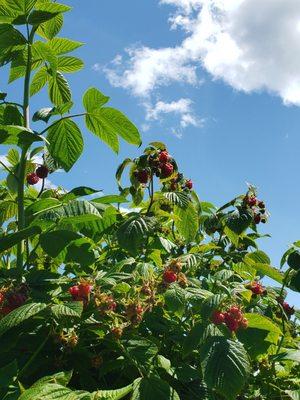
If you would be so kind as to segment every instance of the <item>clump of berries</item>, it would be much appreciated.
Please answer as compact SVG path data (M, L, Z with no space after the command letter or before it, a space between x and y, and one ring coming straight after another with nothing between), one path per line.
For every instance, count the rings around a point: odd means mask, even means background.
M11 289L11 290L4 290L0 292L0 313L3 317L4 316L8 314L12 311L20 307L25 304L25 303L28 298L28 290L27 286L23 285L19 286L21 287Z
M249 191L244 198L243 201L244 206L251 210L251 211L253 215L253 220L256 225L260 223L266 223L267 221L268 215L266 209L265 203L257 198L254 189L250 189Z
M117 304L112 295L109 295L105 293L97 293L95 296L95 303L98 309L98 310L101 314L105 314L109 312L113 312L116 311L117 305Z
M127 304L126 310L125 312L127 317L133 325L139 324L142 320L143 319L143 315L145 311L143 307L140 303L132 303L128 305Z
M294 316L295 311L294 307L289 305L282 297L278 297L277 300L281 307L281 309L286 315L289 319L293 314Z
M215 310L212 314L211 318L212 322L216 325L220 325L224 323L231 332L235 332L239 329L246 329L248 326L248 321L244 316L239 306L233 305L225 311L223 312L219 310Z
M37 184L40 180L41 179L46 179L49 173L49 169L44 165L40 165L40 166L36 168L35 172L34 172L27 174L26 179L28 185L33 185Z
M165 268L163 274L163 283L167 285L176 282L178 282L180 285L185 287L187 284L187 279L185 275L181 272L182 266L181 262L179 260L175 259L174 258Z
M260 282L254 281L247 285L247 288L252 291L253 295L264 295L266 294L266 290Z
M93 290L93 286L90 283L86 282L81 282L80 284L76 285L73 286L69 288L69 293L71 294L73 301L83 301L84 304L87 304L90 298L91 291Z

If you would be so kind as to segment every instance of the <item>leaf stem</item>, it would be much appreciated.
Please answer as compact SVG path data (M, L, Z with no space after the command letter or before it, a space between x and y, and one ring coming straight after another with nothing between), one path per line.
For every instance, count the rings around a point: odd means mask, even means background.
M18 107L22 109L23 109L23 105L20 104L15 102L5 101L5 100L1 102L0 105L13 105Z
M1 160L0 163L10 174L12 174L17 180L18 178L10 168L5 165Z
M44 133L57 124L61 121L67 119L78 117L84 116L88 114L86 113L80 113L78 114L70 115L60 118L62 119L57 120L53 123L47 127L42 131L38 134L40 135L44 134Z

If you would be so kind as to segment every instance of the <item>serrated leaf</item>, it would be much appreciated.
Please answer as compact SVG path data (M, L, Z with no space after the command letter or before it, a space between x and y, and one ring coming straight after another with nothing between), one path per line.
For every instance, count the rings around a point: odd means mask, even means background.
M63 25L63 14L59 14L49 21L46 22L38 26L37 33L42 37L49 40L53 39L59 32L61 29Z
M226 216L225 223L228 228L236 234L239 235L241 234L251 225L253 218L252 214L250 212L242 210L237 210L231 213L230 213Z
M131 400L180 400L178 393L165 381L157 377L152 377L148 378L143 378L135 385Z
M42 303L30 303L22 306L14 310L0 320L0 336L10 329L20 324L24 321L32 317L40 312L46 308L46 304Z
M39 142L43 141L43 138L34 133L32 130L25 128L21 126L9 125L0 125L0 144L16 145L20 147L24 146L28 146L35 142Z
M26 239L32 236L36 235L41 232L40 228L36 226L31 226L33 227L26 228L17 232L4 236L1 237L0 242L0 253L14 246L22 240Z
M84 67L84 64L82 60L76 57L64 56L62 56L58 58L58 70L61 72L67 73L71 73L76 72L80 70Z
M198 215L197 211L195 207L192 203L188 203L190 204L185 208L181 208L176 205L174 212L179 218L175 221L175 225L179 232L185 239L187 241L193 241L197 233L199 226L198 219Z
M47 71L46 67L42 67L34 75L30 85L30 96L32 96L39 92L47 83L50 77Z
M94 88L89 88L85 93L83 97L83 104L85 109L88 113L92 113L95 109L99 109L100 108L109 101L110 98L102 94L98 89Z
M52 38L48 43L50 47L56 55L59 55L71 52L78 48L82 46L84 44L81 42L75 41L65 38Z
M174 205L176 205L181 208L187 208L191 200L188 194L183 192L166 192L162 194L168 201Z
M48 122L52 114L53 108L47 107L48 108L43 108L38 111L35 112L32 118L33 122L41 121Z
M247 382L251 369L248 355L243 346L240 342L231 340L224 337L211 337L203 345L201 349L201 365L204 381L209 388L215 390L229 400L235 400L237 396Z
M55 123L49 128L47 137L48 143L49 141L48 149L52 157L59 162L60 165L67 171L69 171L78 159L83 151L83 140L81 132L77 125L73 121L69 119L62 119Z
M51 311L55 317L59 319L64 318L70 317L71 318L80 318L83 310L83 303L80 301L74 301L69 303L59 304L54 305L51 307Z
M58 256L69 244L81 236L76 233L71 231L63 230L50 231L52 232L43 233L40 237L40 242L41 246L45 252L54 258Z
M49 95L50 99L54 105L58 106L66 103L71 101L71 91L68 83L64 76L58 71L57 72L54 76L50 76L49 81Z

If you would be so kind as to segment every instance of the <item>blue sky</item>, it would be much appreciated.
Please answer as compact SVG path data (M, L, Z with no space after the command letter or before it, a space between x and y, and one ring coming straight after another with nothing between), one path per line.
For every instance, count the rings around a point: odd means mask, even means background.
M289 45L280 59L281 48L272 30L294 23L295 9L293 0L277 2L279 10L261 9L261 21L244 26L243 32L239 25L254 13L248 0L234 0L236 9L223 9L226 20L221 22L227 31L220 36L219 25L212 26L209 15L200 15L202 0L127 0L87 0L83 1L64 1L75 8L66 17L65 27L60 36L86 42L85 46L75 52L85 61L85 69L73 76L69 75L77 112L80 108L81 95L89 86L96 86L105 94L111 96L111 105L123 111L140 128L144 145L151 141L157 140L164 141L185 175L192 178L201 199L220 205L246 190L246 181L259 187L259 197L265 200L271 216L268 224L262 227L263 232L270 233L272 238L261 239L261 247L270 254L274 265L278 266L281 256L291 243L299 239L300 211L299 161L300 89L297 85L300 80L296 74L297 54L293 64L290 60L297 49L292 48L295 32L286 32ZM139 150L122 142L119 156L109 150L81 124L85 139L85 152L69 174L59 173L52 177L53 183L70 188L83 184L103 189L106 194L117 192L113 172L125 156L138 156ZM33 98L32 111L49 105L44 93L39 99ZM212 29L213 34L218 35L213 45L203 32L197 38L198 28ZM9 90L4 83L2 71L0 84L11 92L10 99L19 94L19 84L13 84ZM298 294L293 294L289 297L292 303L300 304ZM264 49L266 38L275 40ZM222 0L207 0L206 3L222 3ZM250 0L252 5L261 4L256 0ZM199 39L203 39L204 45L199 47ZM139 70L139 66L152 68ZM247 54L240 54L245 47ZM236 39L236 48L231 44ZM300 9L297 16L300 21ZM152 74L152 81L147 74Z

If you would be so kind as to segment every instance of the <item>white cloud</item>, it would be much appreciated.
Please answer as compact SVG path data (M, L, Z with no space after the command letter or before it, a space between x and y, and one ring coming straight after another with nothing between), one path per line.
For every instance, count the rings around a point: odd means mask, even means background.
M266 90L280 96L285 104L300 105L300 7L299 0L161 0L160 4L174 6L174 11L170 19L171 27L184 29L186 37L174 47L156 48L137 46L126 50L127 56L125 62L118 56L119 63L114 62L111 66L106 68L107 77L113 85L127 89L135 96L147 98L154 96L159 88L174 83L183 83L193 85L199 84L199 69L203 68L209 72L214 79L221 79L236 89L246 92Z

